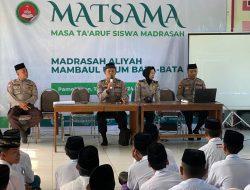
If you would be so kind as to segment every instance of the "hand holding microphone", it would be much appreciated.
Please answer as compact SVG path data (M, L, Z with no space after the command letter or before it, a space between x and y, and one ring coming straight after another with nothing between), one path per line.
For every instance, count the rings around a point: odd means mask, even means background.
M113 84L114 80L112 75L111 77L108 85L108 89L112 89L113 88Z

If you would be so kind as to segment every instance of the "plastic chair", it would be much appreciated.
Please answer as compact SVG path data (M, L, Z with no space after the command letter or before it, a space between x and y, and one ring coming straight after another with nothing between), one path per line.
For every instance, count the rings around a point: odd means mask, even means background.
M60 97L58 92L55 90L51 89L47 89L43 91L40 97L40 111L41 109L43 119L49 119L51 120L51 124L53 124L54 109L53 108L53 102L60 101ZM39 128L39 134L40 132L40 126ZM62 129L62 135L63 133L63 127ZM60 117L61 119L61 116Z
M165 111L157 113L157 117L158 122L160 125L160 130L162 130L170 132L176 132L177 134L181 132L182 133L184 132L182 128L182 125L184 117L180 111ZM160 101L175 101L175 95L173 91L169 89L161 89L160 92ZM163 119L167 120L170 124L168 124L165 126L163 126ZM172 123L170 122L171 120L172 122Z
M93 131L95 132L96 128L95 130L96 122L96 118L94 112L80 113L76 112L72 112L71 115L71 127L70 134L73 135L74 135L74 122L82 122L83 120L89 124L91 125L91 135L93 135ZM90 95L86 88L75 88L72 92L71 96L72 100L76 102L76 103L80 103L84 104L88 103L90 99ZM95 133L94 136L95 138Z

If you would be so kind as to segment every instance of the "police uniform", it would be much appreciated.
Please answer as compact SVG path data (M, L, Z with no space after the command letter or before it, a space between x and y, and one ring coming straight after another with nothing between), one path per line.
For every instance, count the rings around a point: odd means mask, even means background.
M25 190L25 185L23 177L21 173L14 170L14 168L12 168L12 164L14 163L10 163L6 160L0 159L0 164L2 164L6 165L10 168L9 181L7 188L7 190ZM3 150L13 148L19 148L20 146L20 134L16 133L16 129L15 131L15 136L13 132L13 135L4 135L6 134L1 135L0 140L0 152ZM11 131L10 129L9 131Z
M183 99L192 102L194 101L194 97L195 89L205 89L206 87L204 81L198 78L193 79L189 78L184 78L186 79L181 80L178 85L177 98L180 102ZM203 125L208 114L208 112L206 111L182 111L183 115L184 115L185 119L188 129L189 134L195 133L198 134L198 132L202 125ZM193 114L196 113L198 117L198 121L195 129L192 132ZM196 65L194 67L192 63L191 69L196 68L197 68ZM188 70L190 67L189 65Z
M36 125L41 121L42 115L40 111L36 108L34 107L34 103L35 103L38 97L37 88L34 82L28 79L23 80L17 79L16 79L9 82L7 87L8 97L10 104L10 109L8 113L8 119L10 123L12 128L19 129L23 129L21 130L26 131L27 129ZM20 115L30 115L31 117L24 126L20 123L19 118ZM30 108L31 109L25 110L21 109L18 105L22 102L23 102L27 103ZM22 68L25 68L24 64L20 64L15 66L16 71Z
M153 81L149 84L148 83L146 79L142 80L138 80L140 81L136 84L135 93L135 102L148 103L154 102L152 101L159 102L160 100L160 91L158 81L151 80ZM144 113L144 116L146 120L145 124L148 125L150 125L154 123L155 114L153 111L149 111Z
M217 162L213 164L208 174L207 182L221 189L226 189L233 188L244 189L249 183L250 185L250 161L239 157L238 154L228 154L225 159ZM227 148L228 147L243 147L244 137L241 133L237 132L238 131L227 130L225 133L223 141Z
M97 117L98 129L102 136L105 142L106 138L107 127L107 123L106 119L109 118L114 118L118 124L118 128L120 129L119 142L119 144L124 145L128 145L129 141L129 133L127 127L127 115L125 111L120 111L116 112L97 112ZM109 81L105 79L98 82L97 87L98 89L97 94L99 98L100 102L115 103L121 103L123 98L128 103L128 99L127 90L124 82L116 78L113 79L113 84L112 89L107 89ZM106 65L106 69L109 68L115 68L114 64L110 63ZM102 143L102 145L107 145L107 143Z

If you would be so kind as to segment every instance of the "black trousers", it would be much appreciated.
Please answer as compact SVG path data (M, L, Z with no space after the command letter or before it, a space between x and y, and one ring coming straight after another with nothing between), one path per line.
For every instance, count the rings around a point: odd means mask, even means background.
M41 111L37 109L37 108L30 104L28 105L32 108L28 110L27 111L22 109L18 106L16 106L10 109L8 113L8 119L12 128L16 129L20 129L22 128L22 124L19 121L19 116L22 115L30 115L31 117L31 119L27 121L27 124L25 124L29 127L33 127L38 124L41 120L42 119L42 115Z
M118 124L118 128L121 130L127 130L127 115L125 111L122 111L118 112L97 112L97 117L98 129L101 134L106 134L107 130L107 121L106 119L114 118Z
M145 113L144 111L145 125L150 126L153 124L154 124L155 114L155 112L153 111L146 111Z
M183 114L185 118L186 124L188 128L189 133L192 133L192 129L193 117L194 113L198 118L198 121L196 126L194 130L195 131L199 131L202 126L205 122L206 119L208 115L208 112L206 111L182 111Z

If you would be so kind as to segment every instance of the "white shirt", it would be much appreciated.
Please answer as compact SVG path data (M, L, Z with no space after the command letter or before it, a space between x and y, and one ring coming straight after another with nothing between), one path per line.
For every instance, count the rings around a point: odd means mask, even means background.
M128 180L127 185L130 190L136 190L140 189L141 185L151 178L154 174L153 168L149 167L147 156L145 156L139 161L137 161L132 164L129 168L128 173ZM172 151L166 148L166 150L168 158L169 163L168 168L173 171L179 172L179 170L174 158L173 155Z
M0 160L0 164L4 164L9 166L10 170L9 182L7 188L7 190L25 190L25 185L23 180L23 176L20 176L20 174L14 170L13 170L11 165L7 162L3 160Z
M61 190L85 190L87 186L89 183L89 177L85 176L79 176L79 177L72 181L64 185L59 189Z
M250 190L250 184L248 185L243 189L246 190Z
M250 161L248 160L242 159L236 154L231 154L227 156L225 160L219 161L213 164L208 175L207 182L221 189L237 188L242 189L249 184L250 184Z
M218 161L223 160L225 159L225 155L223 149L223 143L221 139L219 138L211 138L206 145L202 146L199 150L200 150L204 151L206 158L206 167L207 167L209 171L212 165L212 164Z
M79 177L79 172L76 168L77 162L77 160L70 160L67 164L60 166L56 169L55 174L56 190L59 190L61 186L74 180L78 177Z
M167 167L161 170L156 171L153 176L149 180L142 184L140 190L165 190L169 189L174 186L180 183L181 181L181 179L179 173L176 172L169 169L168 166Z
M205 182L204 180L196 178L190 178L171 188L170 190L218 190L217 188Z
M24 175L24 181L27 183L32 183L34 180L34 172L32 170L31 160L28 154L20 150L20 160L18 164L13 164L12 167L15 171L20 172Z

